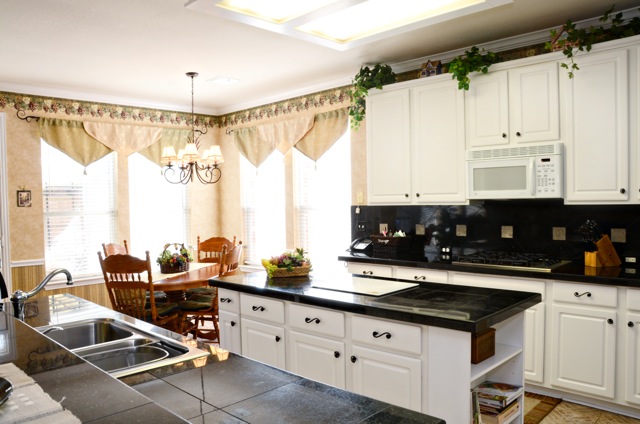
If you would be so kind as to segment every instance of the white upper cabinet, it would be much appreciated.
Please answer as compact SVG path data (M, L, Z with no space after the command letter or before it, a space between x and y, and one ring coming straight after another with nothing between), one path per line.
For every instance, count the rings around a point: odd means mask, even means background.
M628 61L628 49L619 49L597 53L593 52L576 57L575 61L579 67L571 80L567 77L561 79L562 91L566 99L563 118L566 129L566 203L590 203L624 201L629 200L629 160L630 142L629 138Z
M380 91L372 92L367 99L367 144L368 204L456 204L465 203L464 142L464 93L458 90L455 82L446 76L427 78L384 88Z
M466 95L467 127L467 148L479 148L512 144L558 140L560 136L558 74L558 64L554 61L483 74L479 74L472 77L469 90Z
M411 203L411 173L410 160L411 156L410 143L410 121L409 94L408 90L384 90L368 96L366 109L367 153L368 199L370 204L406 204Z

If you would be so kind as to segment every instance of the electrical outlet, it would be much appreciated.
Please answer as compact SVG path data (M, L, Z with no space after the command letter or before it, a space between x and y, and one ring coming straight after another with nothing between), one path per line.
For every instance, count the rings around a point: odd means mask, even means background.
M637 263L637 259L634 255L633 257L625 257L625 263Z
M381 234L384 233L388 232L388 224L384 223L380 223L379 226L379 231Z
M357 232L365 232L366 230L366 222L360 221L357 222L357 228L356 226Z

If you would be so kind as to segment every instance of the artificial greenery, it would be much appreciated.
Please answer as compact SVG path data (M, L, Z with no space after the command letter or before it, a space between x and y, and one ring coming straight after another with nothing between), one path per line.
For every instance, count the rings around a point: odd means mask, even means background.
M550 30L551 40L545 44L545 48L550 51L560 49L570 62L561 64L561 66L567 69L569 78L573 78L575 71L580 69L574 61L574 56L579 51L591 51L593 44L606 41L632 36L640 33L640 17L633 17L629 22L625 23L623 17L623 13L619 12L614 15L613 12L615 4L598 19L605 26L610 20L610 25L607 29L604 26L584 28L577 28L575 23L569 20L558 30Z
M369 89L374 88L380 89L385 85L396 82L396 75L389 65L376 64L372 69L367 66L361 67L359 73L355 75L352 81L353 85L349 92L351 103L349 110L351 125L353 129L357 130L365 116L366 102L366 98Z
M480 72L484 74L488 73L488 68L497 61L496 54L490 51L480 50L477 46L473 46L470 50L465 51L465 54L454 58L448 65L448 72L452 74L452 79L457 79L459 89L469 90L470 81L469 74L473 72Z

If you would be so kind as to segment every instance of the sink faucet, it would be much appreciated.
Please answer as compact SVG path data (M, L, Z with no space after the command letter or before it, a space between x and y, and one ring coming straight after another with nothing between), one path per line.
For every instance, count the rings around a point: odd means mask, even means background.
M16 290L12 295L10 299L13 305L14 311L14 316L22 320L24 319L24 303L30 298L34 296L41 291L50 280L56 275L62 273L66 274L67 278L67 285L72 285L73 283L71 273L66 269L56 269L50 273L32 290L28 292L25 292L21 290Z

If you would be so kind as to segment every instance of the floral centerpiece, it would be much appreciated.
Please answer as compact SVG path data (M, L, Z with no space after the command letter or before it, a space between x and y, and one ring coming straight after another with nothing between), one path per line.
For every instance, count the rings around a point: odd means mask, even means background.
M296 248L294 252L288 251L278 256L274 256L269 259L263 259L262 264L270 278L275 277L285 277L304 276L308 275L311 270L311 260L306 256L303 248Z
M183 245L185 244L171 243L166 244L162 253L158 257L156 261L160 266L160 270L164 274L184 272L189 270L189 263L193 261L193 257L190 253ZM168 249L172 244L176 251L172 252Z

